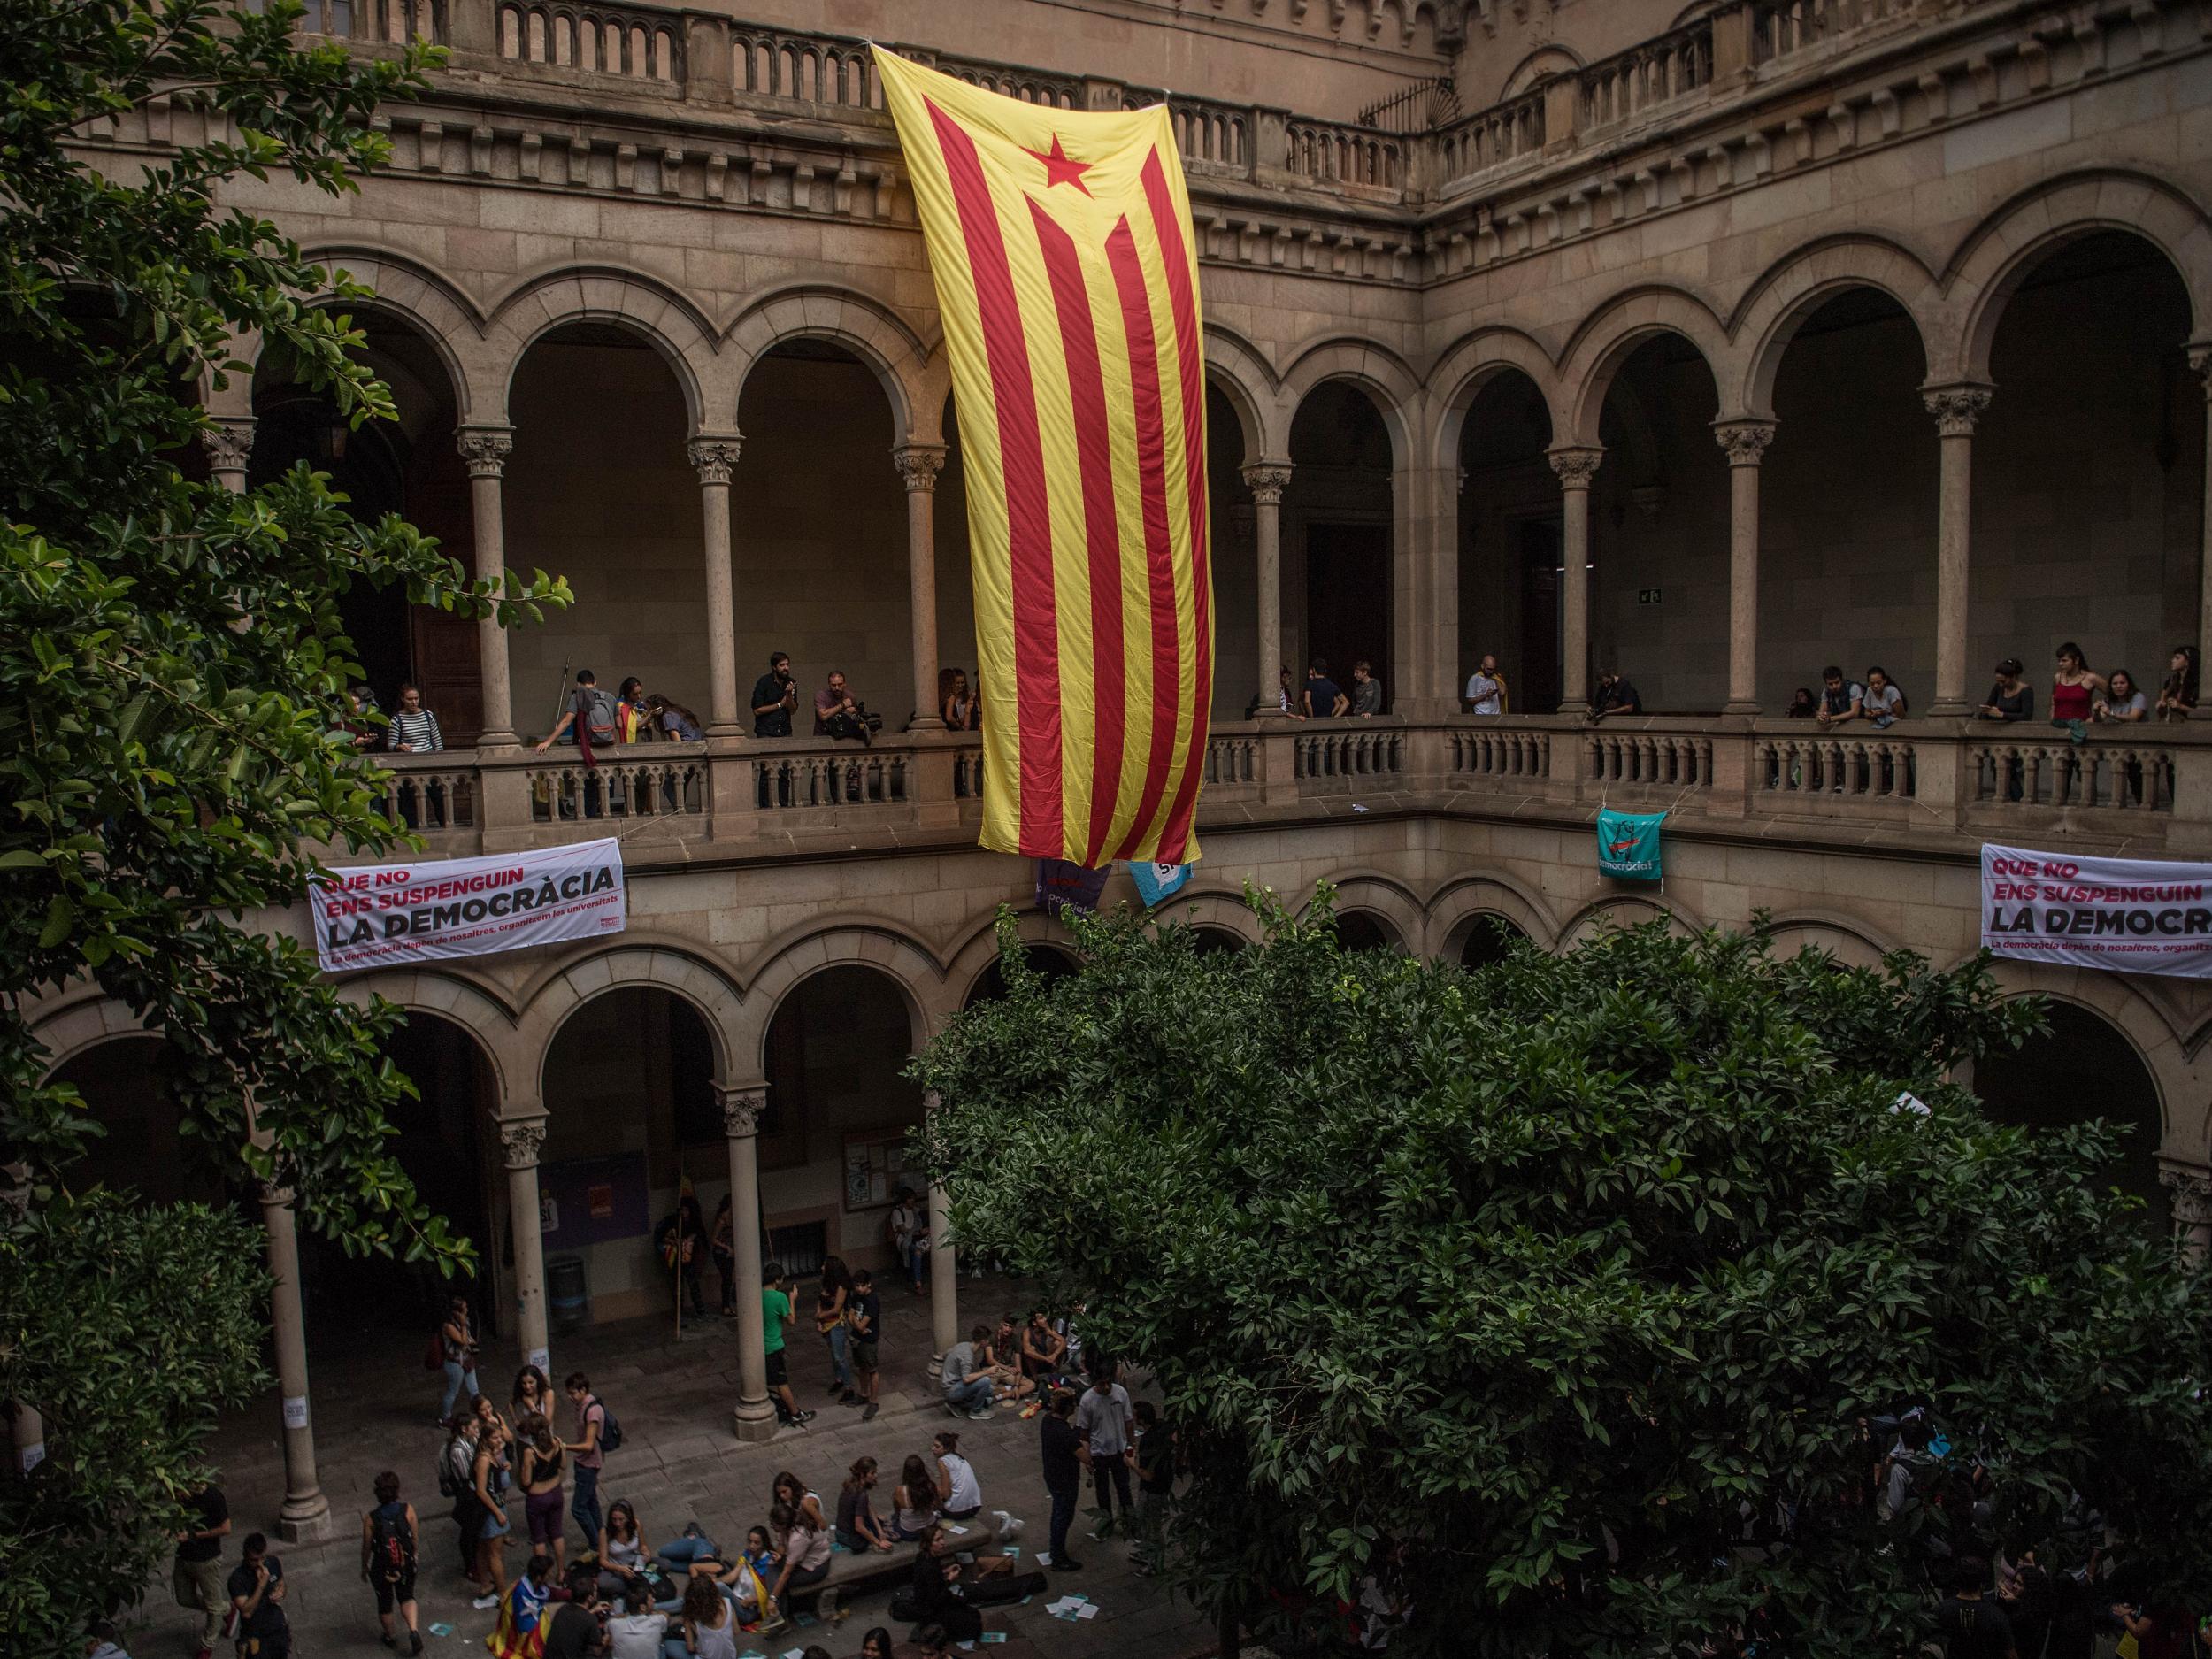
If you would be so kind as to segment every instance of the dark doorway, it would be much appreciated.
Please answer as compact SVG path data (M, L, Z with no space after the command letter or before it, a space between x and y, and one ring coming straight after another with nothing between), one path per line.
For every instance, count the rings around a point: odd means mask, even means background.
M2070 1003L2049 1002L2045 1010L2050 1030L2014 1051L1991 1053L1975 1062L1973 1087L1988 1115L2000 1122L2043 1130L2097 1118L2109 1121L2121 1133L2120 1156L2102 1170L2084 1172L2097 1187L2116 1187L2145 1201L2152 1223L2162 1232L2170 1226L2170 1198L2159 1179L2157 1152L2162 1133L2161 1110L2154 1080L2132 1046L2119 1030L2093 1012Z
M1509 710L1519 713L1551 713L1558 708L1562 693L1562 525L1555 518L1523 521L1518 533L1521 596L1518 682L1509 686Z
M1525 941L1525 936L1515 924L1500 916L1485 912L1475 917L1460 952L1461 965L1471 971L1506 960L1515 944Z
M1049 981L1069 977L1079 972L1079 963L1068 953L1052 946L1031 943L1024 945L1022 960L1028 968ZM995 957L976 979L964 1003L964 1008L972 1008L982 1002L1001 998L1006 995L1006 982L1001 962Z
M1333 680L1348 688L1354 663L1365 659L1384 687L1386 710L1394 690L1388 657L1393 618L1389 526L1386 524L1308 522L1306 528L1308 657L1326 657ZM1302 673L1294 672L1294 684L1303 679Z
M500 1329L498 1299L484 1293L488 1262L505 1246L490 1226L480 1141L495 1092L488 1064L472 1036L452 1023L418 1010L394 1034L384 1049L395 1068L412 1080L419 1097L397 1102L387 1115L396 1134L386 1145L433 1214L444 1217L452 1234L476 1245L479 1280L448 1283L430 1265L381 1255L353 1256L303 1226L299 1231L305 1313L311 1341L342 1349L366 1330L427 1333L456 1286L470 1294L480 1324L494 1333Z
M1372 913L1356 910L1341 912L1336 918L1336 930L1340 948L1348 951L1379 950L1395 953L1401 947L1394 931Z

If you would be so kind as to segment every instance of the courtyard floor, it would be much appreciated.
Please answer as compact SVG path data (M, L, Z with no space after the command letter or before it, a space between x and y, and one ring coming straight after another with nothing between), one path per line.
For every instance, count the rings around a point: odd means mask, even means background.
M738 1389L735 1325L717 1317L676 1338L670 1321L634 1320L553 1337L554 1378L583 1369L621 1422L625 1440L602 1476L601 1500L632 1499L651 1543L675 1536L693 1519L726 1546L765 1519L772 1476L790 1469L832 1507L849 1463L864 1455L879 1460L879 1514L907 1454L927 1454L931 1434L950 1424L929 1373L930 1302L887 1286L880 1415L863 1424L859 1409L829 1402L827 1350L795 1329L790 1344L792 1384L803 1407L819 1412L814 1424L764 1444L739 1443L730 1427ZM244 1533L263 1529L283 1560L296 1654L380 1653L373 1594L359 1577L358 1530L377 1471L394 1468L423 1523L419 1602L428 1659L466 1659L493 1626L495 1614L472 1609L434 1476L442 1432L432 1425L443 1379L421 1368L425 1333L413 1339L319 1336L311 1358L311 1392L321 1489L331 1502L332 1536L316 1544L277 1543L275 1520L284 1489L277 1389L222 1421L210 1448L234 1518L225 1561L234 1565ZM1133 1574L1125 1541L1090 1542L1090 1517L1079 1515L1070 1540L1085 1570L1060 1575L1030 1605L986 1610L986 1628L1007 1639L974 1651L1010 1659L1083 1659L1111 1654L1174 1659L1213 1650L1210 1622L1154 1580ZM990 1509L1005 1509L1028 1524L1014 1542L1025 1569L1044 1548L1048 1506L1039 1471L1037 1424L1002 1407L993 1421L956 1424ZM837 1659L856 1654L867 1628L889 1622L887 1588L848 1597L849 1616L738 1645L773 1659L818 1641ZM135 1659L190 1654L199 1617L173 1605L165 1572L130 1623L127 1640ZM963 1326L1029 1305L1007 1280L963 1276L959 1285ZM503 1410L519 1360L513 1341L488 1343L479 1375ZM1055 1619L1045 1608L1066 1591L1085 1594L1100 1613L1078 1624ZM511 1574L527 1553L510 1546Z

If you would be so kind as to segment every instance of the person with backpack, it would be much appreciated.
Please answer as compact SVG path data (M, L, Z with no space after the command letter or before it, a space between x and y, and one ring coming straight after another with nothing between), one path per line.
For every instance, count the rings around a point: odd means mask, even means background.
M541 753L565 738L576 744L588 773L582 787L585 816L603 816L600 781L588 772L597 766L597 750L612 750L623 741L623 715L617 698L597 687L595 672L587 668L578 670L568 705L551 733L534 747Z
M560 1443L564 1450L572 1455L572 1487L570 1512L583 1532L588 1548L595 1548L604 1522L597 1494L597 1484L605 1453L619 1448L623 1433L618 1422L591 1391L588 1375L578 1371L568 1376L564 1387L575 1410L575 1440Z
M374 1588L383 1646L396 1648L395 1606L403 1620L410 1638L410 1655L418 1655L423 1652L415 1593L418 1529L417 1516L411 1505L401 1500L399 1477L389 1469L378 1474L373 1485L378 1504L364 1515L362 1527L362 1576Z
M437 1481L440 1495L452 1501L451 1517L457 1527L458 1551L463 1575L478 1596L488 1593L490 1586L478 1578L478 1550L484 1512L474 1493L474 1462L482 1420L472 1410L455 1417L439 1463Z

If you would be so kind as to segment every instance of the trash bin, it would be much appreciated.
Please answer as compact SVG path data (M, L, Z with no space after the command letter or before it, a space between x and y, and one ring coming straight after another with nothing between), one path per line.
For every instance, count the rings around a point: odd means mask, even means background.
M546 1268L550 1317L553 1327L563 1332L572 1332L588 1323L588 1292L585 1261L579 1256L565 1256L548 1259Z

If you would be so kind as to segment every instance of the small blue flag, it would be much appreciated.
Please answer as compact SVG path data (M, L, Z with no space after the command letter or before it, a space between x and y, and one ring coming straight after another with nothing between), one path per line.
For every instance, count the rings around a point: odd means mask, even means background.
M1597 819L1598 862L1601 873L1618 879L1656 882L1663 878L1661 830L1666 814L1629 814L1601 809Z
M1194 872L1190 864L1171 864L1150 862L1132 862L1129 866L1130 872L1147 910L1156 906L1187 884Z

